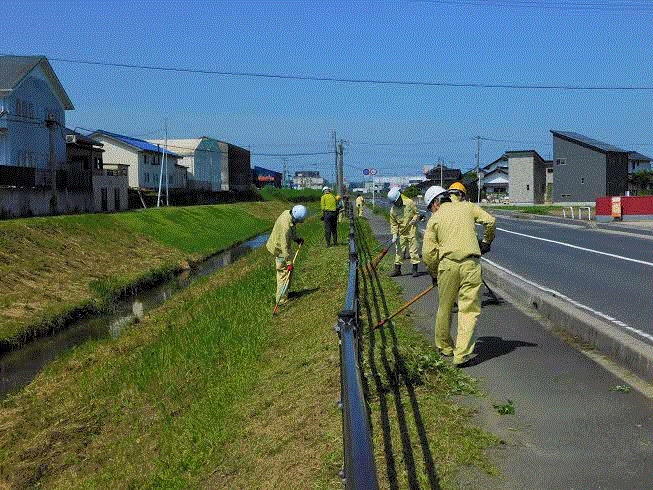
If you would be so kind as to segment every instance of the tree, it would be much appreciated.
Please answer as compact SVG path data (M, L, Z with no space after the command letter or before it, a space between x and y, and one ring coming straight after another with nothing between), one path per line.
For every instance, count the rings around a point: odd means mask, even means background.
M648 195L653 193L653 171L643 170L629 176L629 179L631 186L636 194L641 195Z

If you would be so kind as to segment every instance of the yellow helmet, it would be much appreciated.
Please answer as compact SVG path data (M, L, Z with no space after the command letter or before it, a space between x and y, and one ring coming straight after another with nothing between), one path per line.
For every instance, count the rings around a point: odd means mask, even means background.
M462 183L458 182L454 182L449 186L448 190L454 190L462 192L464 194L466 194L466 189L464 185Z
M342 199L341 195L337 195L336 198L336 200L341 200Z

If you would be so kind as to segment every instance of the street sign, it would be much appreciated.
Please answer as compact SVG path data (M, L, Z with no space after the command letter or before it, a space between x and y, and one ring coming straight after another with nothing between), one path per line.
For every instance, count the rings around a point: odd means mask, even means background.
M370 170L366 168L362 170L363 174L364 175L368 175L370 174Z
M373 168L369 169L369 174L372 175L376 175L377 173L377 169Z

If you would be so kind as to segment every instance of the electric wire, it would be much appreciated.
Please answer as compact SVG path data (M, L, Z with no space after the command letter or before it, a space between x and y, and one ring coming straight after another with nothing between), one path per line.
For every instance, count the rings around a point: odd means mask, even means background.
M570 85L548 84L526 84L474 82L436 81L373 79L327 76L282 74L256 72L217 70L135 64L54 57L47 57L51 61L80 64L169 72L201 74L242 77L310 81L318 81L360 84L403 86L438 87L461 88L496 89L543 90L592 91L653 91L653 86L605 85Z

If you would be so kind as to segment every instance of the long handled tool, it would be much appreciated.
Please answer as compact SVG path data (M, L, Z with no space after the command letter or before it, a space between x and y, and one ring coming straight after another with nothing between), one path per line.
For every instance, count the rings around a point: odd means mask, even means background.
M397 240L396 236L388 245L384 247L380 253L371 261L367 268L368 273L372 273L373 270L377 267L379 263L387 253Z
M283 297L290 284L290 283L294 269L294 264L302 245L302 243L300 243L294 255L290 265L292 266L289 272L288 278L282 287L280 294L276 301L275 306L273 310L273 315L276 315L278 311L280 299Z
M420 293L406 303L396 311L392 314L377 324L374 328L379 328L383 326L386 322L390 320L396 316L436 287L437 286L433 285Z

